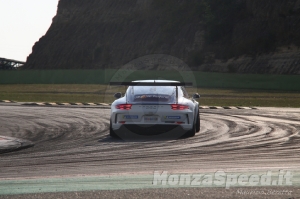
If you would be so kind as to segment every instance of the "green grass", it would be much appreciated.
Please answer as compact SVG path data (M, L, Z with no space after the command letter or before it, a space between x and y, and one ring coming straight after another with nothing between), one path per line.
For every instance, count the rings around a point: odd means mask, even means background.
M36 84L15 84L11 85L0 85L0 99L5 100L11 100L21 102L96 102L113 101L113 94L105 95L105 93L114 91L112 89L106 92L106 85L94 85L84 84L80 85L76 84ZM104 97L107 96L107 99Z
M271 91L263 90L236 89L198 89L199 93L201 94L201 98L200 103L203 105L214 106L248 106L253 107L251 106L274 107L300 107L300 92Z
M0 71L0 99L5 100L12 100L22 102L104 102L109 103L114 100L113 93L120 91L124 93L125 87L111 87L107 86L108 82L113 81L130 81L140 79L169 79L183 81L192 81L198 88L189 88L189 94L197 92L202 95L200 101L201 105L216 106L262 106L285 107L300 107L300 80L299 76L275 75L239 74L207 73L195 71L179 71L175 70L169 71L151 71L127 70L44 70L42 71L30 70L24 71Z
M0 99L5 100L11 100L21 102L101 102L110 103L114 100L113 95L116 92L120 92L124 93L126 87L120 86L115 86L111 87L106 85L84 84L63 84L59 85L45 84L20 84L15 84L13 85L0 85ZM201 99L199 101L201 105L214 106L252 106L275 107L300 107L300 92L280 91L257 90L249 89L220 89L198 88L188 88L189 95L197 92L201 95Z

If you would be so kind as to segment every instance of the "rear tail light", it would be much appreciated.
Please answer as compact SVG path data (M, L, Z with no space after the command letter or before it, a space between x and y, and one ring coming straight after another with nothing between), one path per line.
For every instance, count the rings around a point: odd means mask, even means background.
M122 110L130 110L132 106L132 104L120 104L115 106L117 107L115 108Z
M171 106L172 110L184 110L189 109L189 106L177 104L172 104Z

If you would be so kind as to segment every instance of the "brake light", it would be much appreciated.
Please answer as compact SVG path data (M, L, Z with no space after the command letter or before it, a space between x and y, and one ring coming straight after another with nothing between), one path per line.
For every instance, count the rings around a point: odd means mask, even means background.
M182 110L189 109L189 106L177 104L172 104L171 106L172 110Z
M120 104L115 106L117 107L115 108L122 110L130 110L132 106L132 104Z

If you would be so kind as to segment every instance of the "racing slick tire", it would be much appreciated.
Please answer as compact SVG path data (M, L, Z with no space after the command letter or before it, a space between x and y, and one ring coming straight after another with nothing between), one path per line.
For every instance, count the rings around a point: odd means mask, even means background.
M192 129L186 132L184 136L187 137L191 137L195 136L196 130L196 125L194 124Z
M112 128L112 124L110 120L110 126L109 133L110 131L110 136L114 138L119 138L119 137Z
M200 115L199 111L197 116L196 123L196 132L199 132L200 130L200 117L199 113Z

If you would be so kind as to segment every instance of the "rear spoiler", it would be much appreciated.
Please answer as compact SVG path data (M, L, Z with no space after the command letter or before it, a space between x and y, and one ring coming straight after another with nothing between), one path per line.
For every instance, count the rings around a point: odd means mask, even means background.
M120 85L127 86L193 86L193 83L191 82L110 82L110 85L118 86L116 85L122 86Z
M178 86L193 86L193 83L191 82L157 82L153 81L155 82L110 82L110 85L117 86L176 86L176 104L178 104Z

